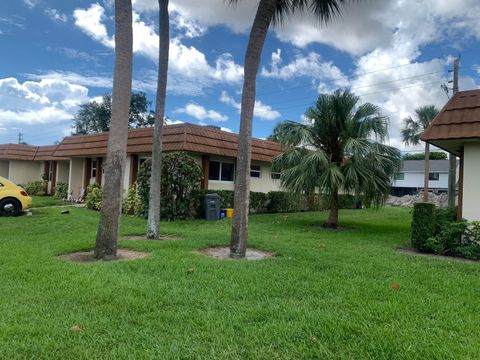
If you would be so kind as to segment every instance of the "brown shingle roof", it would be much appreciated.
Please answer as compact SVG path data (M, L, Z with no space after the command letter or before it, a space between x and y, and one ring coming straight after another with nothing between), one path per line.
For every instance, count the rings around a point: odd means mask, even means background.
M205 154L232 157L236 157L237 149L238 135L230 133L214 128L189 124L181 124L177 125L169 125L164 127L163 146L164 151L184 151ZM67 157L84 156L105 156L107 148L108 133L100 133L102 134L84 135L79 135L66 137L54 152L55 156ZM127 153L151 153L152 149L153 132L153 128L143 128L141 129L131 129L129 132L127 148ZM281 152L281 146L277 143L269 141L257 139L253 139L252 144L252 159L258 161L271 162L274 156Z
M56 149L57 145L40 146L36 146L20 144L0 144L0 159L5 160L14 160L37 161L62 160L67 160L66 158L56 157L53 154L54 150Z
M438 140L452 140L480 138L480 90L460 91L453 95L422 135L420 139L437 145Z

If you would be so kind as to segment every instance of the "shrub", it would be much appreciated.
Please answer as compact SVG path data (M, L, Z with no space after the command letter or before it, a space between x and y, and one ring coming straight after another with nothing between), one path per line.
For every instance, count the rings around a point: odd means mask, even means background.
M423 153L413 153L404 155L403 160L424 160L425 158L425 153L421 152ZM443 152L430 152L429 160L446 160L447 158L447 154Z
M87 191L87 195L85 199L85 206L89 209L98 211L101 209L102 197L102 189L100 185L96 183L93 184L88 186Z
M256 213L263 213L267 211L267 207L269 196L268 198L268 194L260 192L250 192L250 198L249 207L251 212Z
M22 186L28 194L35 196L44 195L45 195L45 182L43 181L31 181L33 182L28 182L26 185Z
M63 199L67 198L68 194L68 184L66 183L60 182L55 185L55 190L54 197L56 198Z
M427 240L434 235L434 221L435 205L432 203L415 203L413 210L411 230L411 238L412 246L416 249L420 251L430 252L433 250L431 245L427 244Z
M268 193L267 211L271 213L278 213L291 212L303 210L306 208L306 201L305 196L287 192L279 191L272 191Z
M164 153L162 163L161 200L161 217L170 220L191 218L195 216L198 205L198 195L202 174L200 167L191 156L183 152L175 153ZM143 163L138 176L138 192L141 202L141 208L140 212L142 216L148 217L148 208L150 185L151 161L148 160Z
M141 200L138 194L136 183L129 186L126 196L124 198L122 206L122 212L128 215L140 216L142 212L142 205Z

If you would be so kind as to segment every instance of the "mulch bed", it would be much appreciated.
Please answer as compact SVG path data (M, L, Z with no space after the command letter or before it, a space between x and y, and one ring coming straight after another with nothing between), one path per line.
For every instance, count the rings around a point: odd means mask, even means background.
M480 264L480 261L477 261L469 259L458 257L439 255L428 253L423 253L418 251L413 248L409 247L403 247L397 249L397 252L404 254L422 257L432 258L434 259L446 261L454 261L468 263L476 264Z
M94 258L94 251L85 251L69 253L58 256L57 258L72 262L79 263L93 263L115 261L125 261L141 259L149 256L149 253L145 252L123 249L117 249L117 258L107 261Z
M141 240L148 241L165 241L182 240L179 238L174 236L168 235L162 235L161 234L160 239L147 239L145 235L129 235L125 236L122 236L121 235L120 240L126 240L137 241Z
M234 259L230 258L230 247L212 247L210 248L202 249L195 251L198 253L211 257L218 259L225 260L243 260L256 261L265 259L273 256L272 253L255 249L247 249L245 259Z

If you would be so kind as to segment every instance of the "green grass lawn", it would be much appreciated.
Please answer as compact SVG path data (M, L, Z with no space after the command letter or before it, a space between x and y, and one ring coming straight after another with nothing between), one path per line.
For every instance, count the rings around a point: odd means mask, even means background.
M229 221L210 222L198 221L164 223L163 231L184 240L163 242L120 241L122 247L151 252L151 256L141 260L90 264L72 264L54 257L59 254L93 248L98 213L72 207L70 215L60 215L60 208L38 209L34 216L0 219L0 359L480 359L480 265L418 257L396 253L395 248L408 244L410 213L407 209L351 210L341 212L341 224L354 229L337 232L311 227L325 219L326 213L309 213L251 216L249 245L275 253L275 257L257 262L215 260L193 252L197 248L227 244L229 240ZM145 227L145 221L124 216L121 234L141 234ZM73 325L81 326L82 331L69 331ZM400 283L400 290L391 289L393 283Z
M69 203L64 201L61 199L56 198L52 196L32 196L32 207L37 208L42 207L46 207L64 205L69 205Z

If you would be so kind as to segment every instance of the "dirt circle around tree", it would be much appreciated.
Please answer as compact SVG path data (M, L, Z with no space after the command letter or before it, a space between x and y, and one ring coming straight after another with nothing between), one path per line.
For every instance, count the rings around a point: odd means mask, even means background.
M273 253L256 249L250 248L247 249L245 258L240 259L230 258L230 248L228 247L216 246L218 247L213 247L202 249L197 250L194 252L214 258L222 260L240 260L257 261L272 257Z
M127 236L122 236L121 235L120 240L137 241L142 241L140 240L149 241L161 241L159 242L166 241L175 241L182 240L179 238L174 236L168 235L162 235L161 234L160 239L147 239L145 235L125 235Z
M118 249L116 258L109 260L104 260L95 258L93 250L89 251L83 251L68 253L57 256L57 258L67 261L75 263L94 263L116 261L130 261L135 260L142 259L150 255L151 253L132 250L124 249Z

